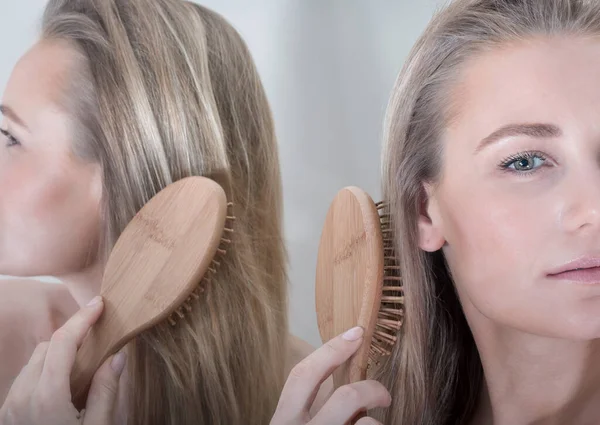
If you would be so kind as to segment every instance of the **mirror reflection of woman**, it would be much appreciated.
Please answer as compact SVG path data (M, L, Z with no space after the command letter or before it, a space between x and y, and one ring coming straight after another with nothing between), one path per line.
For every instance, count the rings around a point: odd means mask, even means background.
M147 200L171 182L190 175L217 176L229 182L237 219L231 247L216 278L182 323L174 328L165 323L143 334L127 347L125 372L120 377L115 424L266 424L272 415L289 368L307 353L305 344L287 335L286 258L282 233L282 196L277 144L270 109L253 61L241 37L222 17L199 5L179 0L50 0L46 7L40 40L22 57L12 73L2 100L0 163L0 273L15 276L56 275L65 285L51 285L29 281L0 282L0 396L2 401L13 384L3 410L37 416L16 417L26 423L51 425L69 423L58 412L76 417L67 392L70 367L55 350L74 354L79 337L101 313L102 303L83 307L99 293L105 258L121 231ZM100 388L118 386L111 361L100 372ZM25 399L33 406L51 405L48 411L23 407ZM35 365L22 371L21 379L12 382L29 360ZM31 361L36 345L52 338L50 344L42 344ZM118 357L116 370L122 369L125 359ZM88 405L86 421L92 421L91 410ZM54 370L53 379L48 379L47 369ZM109 399L102 409L112 410Z

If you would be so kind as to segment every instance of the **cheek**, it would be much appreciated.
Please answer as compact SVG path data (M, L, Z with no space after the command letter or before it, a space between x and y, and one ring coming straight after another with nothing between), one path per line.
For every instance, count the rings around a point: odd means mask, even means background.
M453 276L455 285L471 327L475 330L489 322L534 334L555 337L597 338L600 333L600 317L597 313L600 303L600 297L588 299L569 285L554 285L545 278L545 274L560 250L560 233L556 218L559 212L557 195L550 192L534 197L523 196L514 190L482 190L477 192L473 186L468 190L456 191L446 198L453 202L440 202L440 211L443 221L443 229L447 244L444 248L444 253ZM480 335L490 331L488 327L480 328ZM462 189L469 189L468 185L464 184Z
M541 216L533 209L522 209L500 202L496 199L482 199L477 203L473 203L457 209L458 205L453 206L446 215L448 222L447 240L450 248L456 255L460 255L462 264L469 264L474 268L485 270L491 268L495 269L514 264L514 259L526 259L531 260L531 254L535 252L541 242L539 229Z
M21 258L14 258L8 262L19 263L24 270L20 270L18 274L48 274L55 275L79 268L97 240L99 224L99 201L92 191L93 184L91 171L82 166L70 164L69 159L35 158L28 157L27 162L15 163L1 178L2 185L0 189L2 217L2 231L6 232L2 240L4 259L18 255L10 252L18 251Z
M17 221L25 221L28 225L32 226L48 220L53 216L60 215L61 210L65 208L65 203L68 199L72 190L68 176L55 164L38 160L30 160L13 164L1 178L2 184L1 190L3 209L6 215Z
M504 196L496 192L487 191L479 193L468 190L468 196L464 196L457 192L449 197L453 201L443 203L444 231L447 242L444 251L459 291L464 293L481 308L488 306L502 304L497 300L506 299L513 299L515 294L532 289L541 272L544 252L547 247L547 228L552 227L552 223L546 221L549 215L541 203L525 203L513 198L511 194Z
M0 177L0 204L2 215L2 226L4 231L16 230L13 226L22 226L18 223L28 223L33 226L33 218L38 215L36 205L39 201L40 197L40 192L44 192L41 183L40 173L44 174L43 170L36 169L37 164L30 161L16 160L6 164Z

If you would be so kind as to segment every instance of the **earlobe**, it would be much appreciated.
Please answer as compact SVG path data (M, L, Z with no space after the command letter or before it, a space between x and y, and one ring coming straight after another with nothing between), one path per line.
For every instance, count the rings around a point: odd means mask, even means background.
M419 247L423 250L429 252L435 252L442 248L445 242L437 200L433 193L433 186L426 184L423 189L423 198L421 203L418 221L419 241Z

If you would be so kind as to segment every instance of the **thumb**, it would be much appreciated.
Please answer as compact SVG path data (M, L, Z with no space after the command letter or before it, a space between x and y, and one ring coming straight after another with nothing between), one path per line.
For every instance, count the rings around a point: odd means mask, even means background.
M103 425L112 423L114 415L114 410L116 403L120 376L125 368L126 358L125 352L121 351L107 360L96 373L92 381L88 396L83 425Z

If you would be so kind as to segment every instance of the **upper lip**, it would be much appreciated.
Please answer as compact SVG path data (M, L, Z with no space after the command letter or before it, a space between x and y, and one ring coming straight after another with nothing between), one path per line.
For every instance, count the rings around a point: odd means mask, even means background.
M564 264L561 266L549 272L548 275L555 275L566 272L581 269L597 268L600 267L600 256L584 256Z

